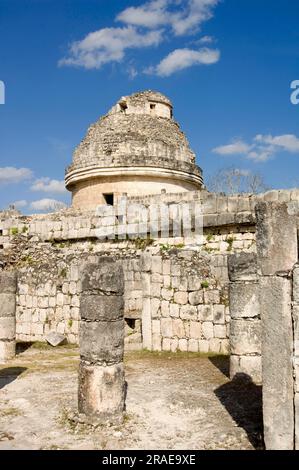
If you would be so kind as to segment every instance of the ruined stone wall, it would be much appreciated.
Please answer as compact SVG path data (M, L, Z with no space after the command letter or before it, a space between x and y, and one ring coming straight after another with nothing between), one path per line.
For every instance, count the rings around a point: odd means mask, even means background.
M30 248L24 249L21 259L17 262L19 275L16 299L17 339L23 341L43 341L46 335L51 331L56 331L65 335L69 343L78 343L79 317L79 301L81 284L80 273L80 267L85 258L92 256L91 246L95 252L95 245L81 242L68 245L52 245L46 242L39 250ZM138 249L134 246L125 250L117 249L112 246L106 246L99 253L112 254L115 258L121 260L125 276L124 315L127 321L128 342L139 348L141 343L140 320L142 308L142 291L141 287Z
M125 281L125 311L127 338L127 347L142 347L141 329L142 311L149 295L143 285L140 257L147 245L152 249L152 256L161 256L163 261L172 263L184 272L187 261L180 255L190 247L198 259L190 264L195 273L200 271L203 258L211 268L207 280L209 287L192 291L185 279L177 293L176 276L157 272L150 275L161 283L160 296L151 293L153 307L159 303L158 312L162 313L149 328L155 329L157 337L151 339L151 344L160 342L157 336L161 336L161 349L171 344L181 348L196 348L195 342L188 344L189 339L203 341L198 348L204 350L224 351L229 329L228 299L218 301L224 288L228 286L227 257L235 252L256 252L255 231L255 214L253 210L258 200L273 199L286 199L291 205L296 202L298 191L277 191L258 196L227 197L206 193L202 195L204 201L204 231L201 246L191 237L174 236L144 240L118 240L102 241L97 238L98 230L111 220L108 216L96 217L94 213L88 213L69 210L54 214L25 217L15 213L0 214L0 261L5 269L17 269L19 274L17 293L17 339L26 341L43 340L48 331L55 330L65 334L69 342L77 342L79 322L79 288L78 267L82 258L93 253L108 253L123 261ZM160 201L170 204L180 201L198 201L202 193L192 192L181 194L162 194L159 199L148 196L144 198L130 198L132 202L143 202L147 208L151 202ZM188 309L196 315L193 320L201 325L200 339L191 337L192 314L186 313ZM223 307L225 311L225 322L217 324L214 320L213 311ZM185 304L177 302L181 291L184 298L188 298ZM179 324L181 329L179 335L170 334ZM196 305L192 299L196 295L204 300ZM170 309L179 311L177 318L170 314ZM143 340L147 334L143 324ZM171 255L173 246L178 249ZM192 323L192 329L200 326ZM210 294L214 290L219 293Z
M228 342L230 315L229 316L227 285L219 274L223 269L227 269L227 256L219 256L213 260L209 255L186 249L180 250L174 249L160 254L144 253L141 260L144 299L142 316L143 344L145 348L156 351L184 351L223 354L229 354L229 346ZM216 264L215 269L212 264Z
M298 248L299 208L285 203L270 203L262 203L257 206L257 256L259 272L259 306L261 317L263 400L264 437L267 450L290 450L298 448L299 433L298 428L299 417L298 396L298 278L297 266L298 260Z

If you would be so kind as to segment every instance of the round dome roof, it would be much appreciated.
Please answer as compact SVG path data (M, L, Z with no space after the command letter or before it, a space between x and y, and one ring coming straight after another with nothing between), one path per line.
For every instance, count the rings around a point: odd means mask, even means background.
M73 156L73 162L66 170L66 186L74 182L75 172L94 168L99 169L125 167L149 167L174 169L201 177L201 169L195 165L195 157L184 134L177 123L172 119L172 103L168 98L159 92L148 90L121 98L108 114L102 117L88 129L86 136L75 150Z

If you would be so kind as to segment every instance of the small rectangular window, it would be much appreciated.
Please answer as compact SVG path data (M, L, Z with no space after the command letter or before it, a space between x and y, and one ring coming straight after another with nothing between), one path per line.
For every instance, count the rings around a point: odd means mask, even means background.
M150 104L150 109L153 110L155 109L156 105L154 104Z
M109 193L111 194L103 194L106 204L109 205L113 206L114 204L114 197L113 193Z

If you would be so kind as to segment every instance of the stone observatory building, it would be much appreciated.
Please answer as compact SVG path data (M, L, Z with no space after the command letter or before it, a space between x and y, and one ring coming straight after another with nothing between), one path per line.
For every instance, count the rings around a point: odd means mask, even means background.
M89 128L87 134L75 151L73 157L73 162L66 170L65 181L67 189L72 192L72 205L74 209L93 210L100 204L105 204L113 205L119 196L125 195L132 196L151 195L165 193L177 193L200 190L203 184L201 169L195 163L195 157L184 134L173 118L173 109L171 101L161 93L152 91L144 91L126 97L122 97L110 111Z

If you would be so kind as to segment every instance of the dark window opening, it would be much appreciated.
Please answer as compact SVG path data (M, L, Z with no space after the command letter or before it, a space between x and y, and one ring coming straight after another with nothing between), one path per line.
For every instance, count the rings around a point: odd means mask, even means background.
M112 194L103 194L106 204L109 205L113 206L114 204L114 195Z
M126 111L126 110L128 107L126 103L127 102L120 102L119 104L122 111Z
M153 110L155 109L156 105L154 104L150 104L150 109Z
M0 236L3 236L3 231L4 230L0 229Z
M134 330L135 328L135 321L137 320L129 318L125 318L125 320L127 324L130 328Z
M3 244L0 244L0 250L3 250L4 248Z

